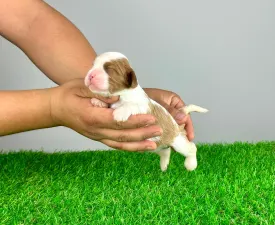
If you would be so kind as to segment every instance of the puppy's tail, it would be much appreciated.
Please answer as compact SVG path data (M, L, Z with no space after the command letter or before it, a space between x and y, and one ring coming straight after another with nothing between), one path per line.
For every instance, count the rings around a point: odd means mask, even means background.
M190 105L184 106L181 110L187 115L191 113L191 112L195 112L204 113L208 112L208 110L199 106L191 104Z

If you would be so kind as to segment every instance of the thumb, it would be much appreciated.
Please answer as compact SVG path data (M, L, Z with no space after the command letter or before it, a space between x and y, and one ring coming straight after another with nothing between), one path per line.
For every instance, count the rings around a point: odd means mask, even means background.
M101 96L96 94L93 94L93 98L96 98L108 104L111 104L116 102L120 99L119 98L118 96L106 97Z
M181 125L185 123L186 123L187 119L188 119L186 115L182 110L174 108L174 107L169 106L166 108L168 111L173 117L179 125Z
M78 90L78 94L80 97L87 98L96 98L108 104L111 104L116 102L120 99L119 98L118 96L106 97L104 97L98 94L94 93L86 86L85 85L82 79L78 79L80 80L74 81L78 83L77 84L76 86Z

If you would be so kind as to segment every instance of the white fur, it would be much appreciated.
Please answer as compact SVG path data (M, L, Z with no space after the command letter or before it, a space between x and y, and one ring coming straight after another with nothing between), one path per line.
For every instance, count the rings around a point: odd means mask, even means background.
M147 140L151 141L156 142L160 141L160 136L155 136L157 137L153 137L148 139Z
M122 54L118 52L106 52L96 57L95 62L94 60L92 68L88 71L84 81L86 86L90 88L93 93L102 95L103 96L108 97L112 95L108 92L110 91L96 91L89 87L89 77L88 75L94 70L98 69L104 72L103 73L101 76L104 76L103 83L102 87L107 90L108 90L109 86L108 79L108 75L105 71L103 67L104 64L109 61L123 58L127 59L127 57Z
M128 90L124 90L120 92L119 92L115 94L120 96L120 97L119 101L111 105L111 108L115 109L113 114L116 121L126 121L132 115L142 114L146 114L147 113L149 109L148 100L145 96L145 94L142 88L138 85L136 88ZM133 99L135 99L134 103Z
M171 117L174 124L177 125L177 123L170 113L161 105L148 97L142 88L138 85L135 89L124 90L111 95L108 91L102 92L102 91L97 93L106 96L118 96L120 97L119 101L110 106L114 109L113 116L116 121L126 121L132 115L143 114L147 114L149 107L149 101L161 107L166 114ZM170 147L173 147L176 151L185 156L185 160L184 165L187 170L194 170L197 166L197 160L196 155L197 149L194 143L189 141L185 135L181 134L174 138L174 140L170 146L160 146L155 150L150 152L157 153L160 157L160 166L162 171L166 171L169 164L171 151ZM126 58L123 54L115 52L107 52L97 57L93 65L93 69L100 69L104 70L103 65L108 61L117 59L122 58ZM208 110L195 105L189 105L182 109L185 114L189 114L189 113L194 111L199 112L207 112ZM92 99L91 103L99 106L103 105L100 100L96 101ZM147 140L157 141L160 140L160 137L154 137ZM108 79L105 80L108 82Z
M171 148L169 147L167 148L165 148L155 152L157 154L160 156L160 167L163 172L167 170L170 160Z
M185 159L185 163L184 164L186 169L192 171L190 170L194 170L197 166L197 159L196 155L197 149L194 143L188 141L187 137L180 134L174 140L174 141L171 146L178 152L186 157Z
M103 89L108 90L109 88L108 78L108 74L102 69L103 73L100 75L104 78L102 79L103 83L101 87ZM90 81L89 74L90 74L96 69L98 69L98 67L93 67L93 68L89 70L85 78L85 85L89 87L90 89ZM92 91L95 93L95 90ZM108 93L108 91L105 92Z
M127 121L130 116L132 115L143 114L147 114L149 110L149 101L150 101L154 104L159 104L154 101L146 96L146 94L142 88L138 85L136 88L129 90L124 90L120 92L117 93L120 97L119 101L111 105L111 108L115 109L113 113L115 121ZM147 139L155 142L160 140L159 136L155 137L154 137ZM133 99L135 99L134 101L133 103Z
M131 115L144 114L148 112L149 108L149 101L161 107L166 114L171 117L172 121L178 126L175 120L172 116L163 106L151 99L148 99L143 89L138 85L138 87L132 90L125 90L120 92L120 101L112 105L112 108L116 110L114 110L114 119L118 121L126 121ZM184 165L187 170L191 171L197 168L197 159L196 155L197 149L194 143L189 141L185 135L181 134L176 137L171 145L175 151L185 156L185 160ZM160 156L160 166L162 171L166 171L169 164L170 159L170 155L171 149L166 146L159 146L159 148L154 151L152 151ZM189 105L182 109L187 114L194 111L201 112L207 112L208 110L195 105ZM147 140L157 141L160 140L160 137L154 137Z
M208 112L208 110L204 108L200 107L196 105L191 104L186 106L183 108L183 110L186 115L190 113L191 112L197 112L204 113Z

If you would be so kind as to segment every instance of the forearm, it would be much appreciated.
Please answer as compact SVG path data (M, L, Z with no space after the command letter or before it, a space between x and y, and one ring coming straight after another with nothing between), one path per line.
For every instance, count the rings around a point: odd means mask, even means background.
M56 126L51 116L51 94L52 89L45 89L43 90L17 91L0 91L0 103L1 107L0 114L0 136L38 129L47 128Z
M0 31L2 35L21 49L41 71L57 84L62 84L69 80L76 78L84 77L92 65L92 63L96 56L95 51L84 36L71 22L58 12L51 7L46 3L40 0L1 0L0 11Z

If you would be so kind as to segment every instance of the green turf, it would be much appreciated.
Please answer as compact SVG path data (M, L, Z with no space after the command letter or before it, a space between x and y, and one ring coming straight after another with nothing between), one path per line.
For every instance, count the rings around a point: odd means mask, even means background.
M102 152L60 153L51 154L26 152L14 153L0 155L0 224L143 224L275 224L275 142L262 142L254 144L243 143L227 144L198 145L198 169L193 172L187 172L183 166L184 157L173 152L171 156L171 163L166 173L161 172L159 166L159 157L154 154L129 153L120 151Z

